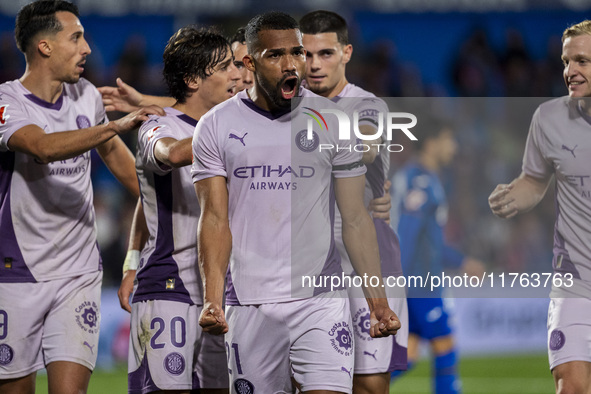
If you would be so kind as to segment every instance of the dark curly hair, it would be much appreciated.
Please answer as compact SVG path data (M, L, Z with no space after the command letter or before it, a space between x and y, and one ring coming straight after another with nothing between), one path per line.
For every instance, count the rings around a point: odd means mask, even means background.
M179 29L169 40L163 54L163 60L164 64L163 75L169 90L169 94L180 103L184 103L189 93L187 82L199 78L204 79L212 74L217 64L223 61L231 50L227 39L211 29L199 28L195 26L190 26Z
M55 34L63 29L63 27L54 14L61 11L70 12L79 18L79 14L77 6L69 2L60 0L41 0L23 6L17 15L15 25L15 38L18 49L22 52L26 53L32 40L37 34L42 32L51 34Z

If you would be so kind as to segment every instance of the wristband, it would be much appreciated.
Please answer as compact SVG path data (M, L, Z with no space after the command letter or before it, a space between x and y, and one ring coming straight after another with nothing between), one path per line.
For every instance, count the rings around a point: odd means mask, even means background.
M137 270L139 266L140 256L140 251L138 250L128 250L123 266L123 274L130 270Z

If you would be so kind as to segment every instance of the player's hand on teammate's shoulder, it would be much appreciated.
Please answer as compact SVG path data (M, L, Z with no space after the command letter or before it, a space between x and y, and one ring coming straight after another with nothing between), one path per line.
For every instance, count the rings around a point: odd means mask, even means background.
M397 331L402 327L399 319L395 313L386 305L384 306L375 306L371 312L370 321L371 326L370 329L370 336L373 338L385 337L391 335L396 335Z
M108 86L100 87L98 89L102 96L104 106L107 112L116 111L130 113L140 108L142 103L143 95L134 88L122 81L121 78L117 78L116 82L118 86L116 87L112 87Z
M141 123L149 119L148 115L154 115L165 116L165 112L161 107L154 105L150 105L138 109L119 119L109 122L114 129L117 134L123 134L128 132L140 126Z
M199 318L199 324L202 328L204 332L207 332L211 334L218 335L225 334L228 330L228 325L225 319L224 311L220 305L210 302L205 302Z
M133 291L133 287L136 273L136 270L127 270L123 275L122 281L119 289L117 294L119 299L121 308L131 313L131 306L129 302L130 297Z
M513 205L514 199L510 193L513 187L511 184L500 184L496 186L496 187L488 198L489 206L492 212L498 217L508 219L513 217L518 214L518 210L514 203Z

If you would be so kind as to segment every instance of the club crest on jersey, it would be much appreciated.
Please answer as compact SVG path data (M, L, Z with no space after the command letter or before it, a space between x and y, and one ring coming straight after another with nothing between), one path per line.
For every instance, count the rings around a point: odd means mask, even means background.
M342 355L349 356L353 354L353 339L350 328L348 323L343 321L339 323L335 323L332 328L327 332L330 338L330 342L333 348L337 352Z
M0 125L4 125L10 116L10 115L7 114L7 109L9 105L7 104L5 105L0 106Z
M179 375L183 373L185 369L185 359L180 353L174 352L167 355L164 360L164 367L169 374L175 375Z
M358 309L356 313L352 317L353 327L356 333L356 337L365 341L370 341L374 339L370 335L370 314L368 308L364 307Z
M255 392L254 386L250 381L241 378L234 381L234 388L238 394L254 394Z
M14 355L14 351L13 350L9 345L5 344L0 344L0 365L7 365L11 363L13 359Z
M551 333L549 341L549 346L550 350L555 351L559 350L564 346L565 342L565 337L564 333L560 330L555 329Z
M302 130L296 134L295 141L296 146L303 152L308 153L314 151L319 145L319 138L318 134L314 131L312 131L312 139L307 138L308 133L307 130Z
M91 125L90 121L88 117L84 115L78 115L76 119L77 128L82 129L91 127Z
M86 332L93 334L98 333L99 327L99 319L98 306L95 302L85 301L78 306L75 310L75 319L77 324L80 328Z

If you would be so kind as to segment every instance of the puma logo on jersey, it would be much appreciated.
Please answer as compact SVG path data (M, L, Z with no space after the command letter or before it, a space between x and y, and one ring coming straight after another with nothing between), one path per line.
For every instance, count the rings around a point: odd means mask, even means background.
M232 133L229 134L229 139L234 139L239 140L245 147L244 137L249 133L245 133L242 137L238 137L236 134Z
M376 349L373 354L366 351L363 352L364 355L367 355L373 357L377 362L376 354L378 350Z
M4 105L0 106L0 125L4 125L9 117L11 116L6 113L8 105L7 103L6 105Z
M352 368L349 370L348 371L345 367L341 367L341 371L347 372L351 379L351 374Z
M563 143L562 148L563 150L567 150L568 151L572 154L575 159L576 157L576 156L574 152L574 151L578 146L578 144L576 145L571 149L565 145Z
M90 350L92 354L94 354L93 350L94 346L95 346L97 345L92 345L92 346L86 341L84 341L83 345L87 346Z

